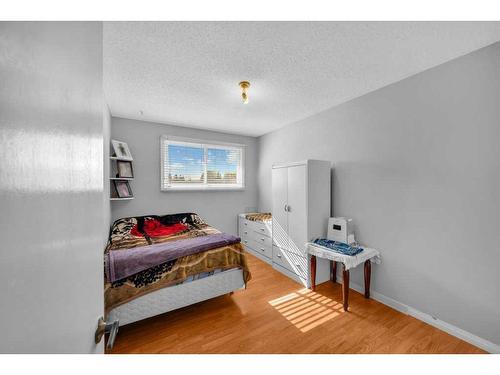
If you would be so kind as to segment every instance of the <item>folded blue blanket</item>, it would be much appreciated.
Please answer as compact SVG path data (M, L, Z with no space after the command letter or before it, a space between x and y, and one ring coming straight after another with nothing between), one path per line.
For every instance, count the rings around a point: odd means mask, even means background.
M350 256L354 256L358 254L363 251L363 248L359 247L352 246L347 244L331 240L318 238L313 241L313 243L339 253Z

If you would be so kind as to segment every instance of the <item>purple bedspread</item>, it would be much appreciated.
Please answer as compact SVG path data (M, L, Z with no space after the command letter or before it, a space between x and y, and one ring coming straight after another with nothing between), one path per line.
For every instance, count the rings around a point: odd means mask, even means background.
M218 233L197 237L127 249L112 250L107 253L105 261L106 267L106 275L109 282L113 282L130 276L147 269L178 258L233 244L240 242L240 238L226 233Z

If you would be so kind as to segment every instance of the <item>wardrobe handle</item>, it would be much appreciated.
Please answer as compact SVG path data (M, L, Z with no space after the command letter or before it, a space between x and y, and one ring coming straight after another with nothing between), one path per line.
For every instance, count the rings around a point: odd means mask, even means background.
M285 203L284 207L284 211L287 212L287 207L288 207Z

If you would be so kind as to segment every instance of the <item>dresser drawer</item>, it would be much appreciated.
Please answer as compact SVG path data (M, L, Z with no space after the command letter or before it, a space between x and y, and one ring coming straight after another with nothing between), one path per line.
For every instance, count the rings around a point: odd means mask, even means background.
M272 248L272 238L254 231L249 232L251 233L246 234L244 234L248 236L248 238L258 243L258 244Z
M239 232L239 236L242 240L245 239L250 239L251 234L255 233L254 232L247 228L240 226Z
M242 225L239 230L239 236L243 239L250 239L257 242L268 246L271 247L272 243L272 238L264 234L259 233L249 228Z
M255 241L250 239L246 239L242 238L242 242L244 246L248 247L251 250L270 259L272 259L272 247L261 244Z
M283 267L301 277L307 279L308 275L308 262L306 257L284 250L276 246L273 246L273 262Z
M267 222L259 222L247 220L243 218L240 218L240 233L241 233L246 230L247 231L253 231L262 235L266 236L271 237L271 231L272 233L271 226L272 228L271 221Z
M247 233L245 234L248 234L249 229L250 230L245 224L246 221L242 218L239 218L238 233L238 235L242 238L246 231Z
M265 235L263 236L271 237L272 235L272 226L271 222L252 222L253 226L253 230L260 235Z

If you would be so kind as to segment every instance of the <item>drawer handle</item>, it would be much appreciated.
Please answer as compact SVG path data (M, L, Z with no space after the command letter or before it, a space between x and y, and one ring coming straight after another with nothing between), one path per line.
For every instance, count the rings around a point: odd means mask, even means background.
M247 243L249 241L245 240L244 239L244 243Z
M244 234L248 234L248 232L246 231L244 231Z
M277 257L280 258L281 258L281 254L277 254Z
M264 248L260 248L261 251L265 251L265 249Z
M266 240L264 238L260 238L262 239L260 240L264 242Z
M261 231L265 231L265 228L260 228Z
M247 226L249 224L245 222L244 225Z

